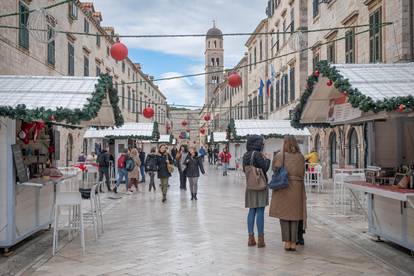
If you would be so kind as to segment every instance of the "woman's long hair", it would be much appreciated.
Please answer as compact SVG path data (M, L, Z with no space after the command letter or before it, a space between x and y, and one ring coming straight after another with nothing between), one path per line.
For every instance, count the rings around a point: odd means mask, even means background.
M283 151L287 153L301 153L299 146L296 139L293 135L286 135L284 138L284 140Z
M134 157L137 157L138 155L138 150L135 148L134 147L131 151L131 155Z

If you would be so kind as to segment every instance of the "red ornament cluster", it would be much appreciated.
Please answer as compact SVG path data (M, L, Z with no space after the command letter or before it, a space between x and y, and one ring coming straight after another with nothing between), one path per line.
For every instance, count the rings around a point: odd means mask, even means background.
M146 107L143 111L143 116L148 119L152 118L154 115L154 111L152 107L150 106Z
M333 81L332 80L328 80L327 85L329 87L331 87L333 85Z
M121 61L125 59L128 55L128 48L122 43L118 41L111 46L110 53L113 58L118 61Z
M205 116L204 114L204 120L206 121L210 121L211 119L211 118L210 114L206 114Z
M206 130L204 128L200 128L200 132L203 136L205 134Z
M399 104L398 111L399 112L404 112L406 108L406 105L402 104L400 106Z
M230 87L235 88L239 87L242 83L242 81L241 77L237 72L232 72L228 78L228 83Z
M183 120L181 123L182 126L185 127L189 124L188 123L186 120Z
M316 77L319 77L320 75L319 69L318 71L317 69L314 73L315 78Z

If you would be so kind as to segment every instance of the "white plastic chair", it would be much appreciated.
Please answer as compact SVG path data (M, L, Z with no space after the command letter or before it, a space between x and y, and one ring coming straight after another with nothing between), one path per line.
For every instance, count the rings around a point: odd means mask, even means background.
M345 214L345 206L347 203L352 204L353 199L349 193L346 194L345 191L344 183L348 181L366 181L365 170L363 169L335 169L334 178L334 184L333 201L335 209L338 203Z
M318 164L314 166L314 170L312 171L306 171L305 174L305 187L307 188L311 187L309 188L317 187L317 192L319 193L324 190L324 186L322 176L322 166L319 164Z

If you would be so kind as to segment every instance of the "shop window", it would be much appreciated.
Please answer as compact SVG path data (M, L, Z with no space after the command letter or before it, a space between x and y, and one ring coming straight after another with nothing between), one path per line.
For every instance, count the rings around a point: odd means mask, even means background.
M369 36L370 58L370 62L373 63L381 62L382 60L382 26L381 28L382 20L382 13L381 8L370 14L369 20L370 28Z
M19 2L19 46L23 47L25 49L29 49L29 30L27 29L28 25L29 11L28 7L21 2Z
M359 159L358 148L358 138L356 130L353 128L352 128L349 135L349 144L348 164L358 166Z
M349 29L345 34L345 62L348 63L355 63L355 30L353 29Z

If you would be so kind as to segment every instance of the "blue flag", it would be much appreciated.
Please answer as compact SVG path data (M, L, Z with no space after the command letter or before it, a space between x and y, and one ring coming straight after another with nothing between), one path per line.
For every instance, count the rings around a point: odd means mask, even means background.
M259 93L259 97L262 97L263 95L263 89L265 85L262 79L260 79Z

